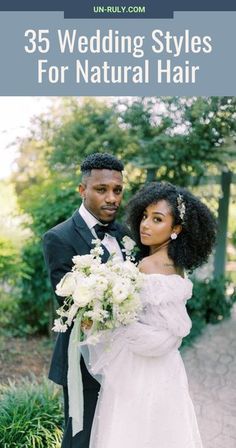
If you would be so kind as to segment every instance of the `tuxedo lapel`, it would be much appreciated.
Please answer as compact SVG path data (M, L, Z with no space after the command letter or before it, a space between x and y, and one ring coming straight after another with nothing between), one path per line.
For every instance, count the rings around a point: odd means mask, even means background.
M92 241L94 238L90 230L85 222L79 213L79 211L77 210L73 213L72 218L75 228L76 231L80 236L87 244L91 249L93 246Z
M76 232L77 232L90 248L91 250L94 246L92 242L94 238L94 237L83 218L80 215L78 210L76 210L72 216L72 220L73 220ZM101 245L104 251L102 258L102 262L105 263L108 259L110 254L109 253L105 246Z

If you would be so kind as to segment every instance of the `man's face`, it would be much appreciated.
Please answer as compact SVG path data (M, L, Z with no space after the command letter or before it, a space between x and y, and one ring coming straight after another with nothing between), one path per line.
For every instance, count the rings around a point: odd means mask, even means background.
M79 189L80 194L83 199L84 204L88 211L90 211L100 222L110 222L114 220L122 198L123 192L123 181L121 172L107 169L93 169L90 176L84 178L84 182L80 184Z

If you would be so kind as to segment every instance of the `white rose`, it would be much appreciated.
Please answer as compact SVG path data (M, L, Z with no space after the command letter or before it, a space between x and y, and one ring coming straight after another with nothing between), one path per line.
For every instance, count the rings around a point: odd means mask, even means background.
M109 275L109 270L106 264L104 263L102 264L93 264L91 267L91 274L97 275L101 277L101 276L105 276Z
M72 295L75 289L76 285L76 281L75 274L71 272L70 272L66 274L65 275L57 285L56 287L56 291L55 291L58 296L65 297Z
M124 279L119 279L119 281L115 283L115 284L112 289L112 299L113 303L121 304L128 296L130 292L130 283L128 280Z
M74 302L78 307L84 307L94 299L94 284L93 280L89 277L85 278L81 276L80 277L78 276L77 282L77 286L73 294L72 295Z
M75 265L76 269L78 269L89 268L93 262L94 260L93 256L89 254L85 255L77 255L72 258L72 260Z
M99 270L94 269L92 273L88 276L86 277L82 275L78 272L76 278L78 289L81 289L81 287L87 288L90 292L91 296L95 298L100 295L104 293L108 286L108 281L105 276L101 276Z
M75 304L80 307L83 307L87 305L91 300L91 295L89 290L88 292L88 289L82 286L82 287L77 288L73 295L73 299Z

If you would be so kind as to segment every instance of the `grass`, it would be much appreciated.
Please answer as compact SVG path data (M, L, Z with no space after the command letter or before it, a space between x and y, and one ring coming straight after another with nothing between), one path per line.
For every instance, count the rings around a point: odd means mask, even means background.
M31 380L27 379L22 380L20 384L10 383L6 386L2 386L0 390L0 446L3 448L59 448L61 443L63 416L61 398L58 389L54 386L46 379L44 378L41 383L37 383L35 379Z

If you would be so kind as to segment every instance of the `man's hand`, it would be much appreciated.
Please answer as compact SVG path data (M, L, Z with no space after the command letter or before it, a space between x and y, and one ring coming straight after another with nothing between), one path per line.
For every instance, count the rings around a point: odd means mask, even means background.
M92 325L93 325L93 321L91 319L87 318L88 319L83 319L81 322L81 330L84 332L91 329Z

